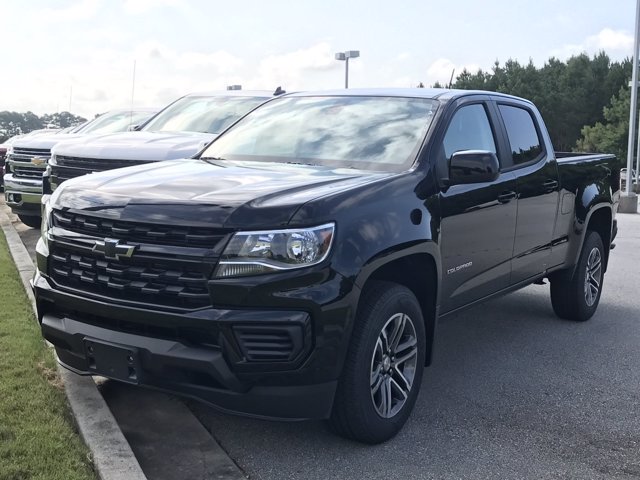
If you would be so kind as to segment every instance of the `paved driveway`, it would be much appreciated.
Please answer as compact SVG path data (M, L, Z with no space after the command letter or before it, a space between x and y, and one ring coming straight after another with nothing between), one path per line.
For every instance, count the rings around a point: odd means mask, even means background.
M224 415L198 403L189 403L192 410L239 465L254 479L348 479L429 478L440 479L479 478L539 479L640 478L640 274L640 215L620 215L620 234L612 257L599 310L593 319L583 325L556 319L550 305L548 286L533 286L460 314L439 326L435 362L427 371L415 411L400 436L383 445L369 448L331 436L320 422L286 423L266 422Z

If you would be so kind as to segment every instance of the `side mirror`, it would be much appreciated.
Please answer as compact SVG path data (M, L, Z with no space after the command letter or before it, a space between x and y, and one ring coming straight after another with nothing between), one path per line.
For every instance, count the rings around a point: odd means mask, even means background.
M474 150L467 150L454 153L451 158L449 168L449 176L448 185L463 184L468 184L490 182L496 180L499 174L499 163L496 154L488 151Z

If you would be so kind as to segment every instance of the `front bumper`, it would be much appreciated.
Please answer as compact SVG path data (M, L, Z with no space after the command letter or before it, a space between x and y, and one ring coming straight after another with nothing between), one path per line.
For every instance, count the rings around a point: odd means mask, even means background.
M17 178L12 174L4 175L4 188L5 200L8 206L11 207L12 211L17 214L40 216L42 191L42 179Z
M320 375L309 314L302 311L208 308L186 313L153 312L91 299L55 288L48 279L37 273L32 283L36 297L43 336L55 346L61 364L74 372L85 375L98 374L118 380L178 393L204 401L223 411L262 418L293 419L320 419L329 417L338 379ZM296 329L303 333L298 350L289 361L276 363L247 361L235 337L238 326L248 324L261 327L277 326ZM94 341L111 345L115 351L135 352L135 371L133 376L103 369L96 371L86 345ZM148 321L147 328L126 328L131 319ZM177 326L201 333L201 338L185 333L174 336ZM99 317L89 312L99 312Z

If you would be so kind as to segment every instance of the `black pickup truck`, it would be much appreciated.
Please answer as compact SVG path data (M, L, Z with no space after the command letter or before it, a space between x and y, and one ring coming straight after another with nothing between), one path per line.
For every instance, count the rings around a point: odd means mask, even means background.
M268 102L228 129L196 158L103 172L64 182L45 207L45 223L37 250L38 271L33 281L43 336L55 345L61 364L80 374L97 374L127 382L173 391L208 402L225 411L265 418L295 419L326 418L338 434L367 443L383 442L397 433L409 416L421 386L423 369L431 360L436 321L459 310L547 278L550 282L552 307L560 318L587 321L597 308L616 226L615 216L619 195L619 165L612 155L556 155L538 110L527 100L486 92L413 89L409 90L359 90L290 94Z

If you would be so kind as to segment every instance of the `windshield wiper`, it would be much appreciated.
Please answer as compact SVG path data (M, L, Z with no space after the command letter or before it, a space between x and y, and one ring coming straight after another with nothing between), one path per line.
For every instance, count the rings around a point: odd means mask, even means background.
M211 165L217 166L225 168L227 167L227 165L213 162L225 162L226 160L225 158L219 157L199 157L199 160L201 160Z

